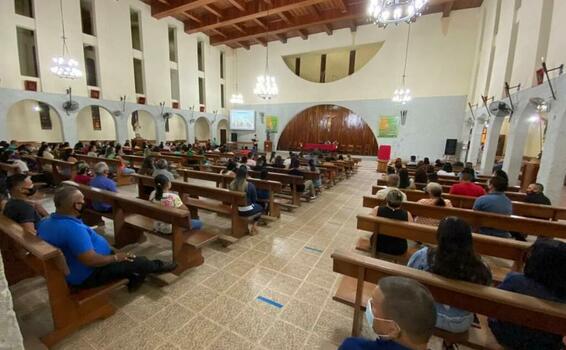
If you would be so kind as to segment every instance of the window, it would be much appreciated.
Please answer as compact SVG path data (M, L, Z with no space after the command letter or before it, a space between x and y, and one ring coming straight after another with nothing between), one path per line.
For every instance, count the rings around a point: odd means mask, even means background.
M319 82L323 83L325 82L326 70L326 59L327 55L326 54L322 54L321 56L320 69L320 80Z
M169 27L168 32L169 52L169 57L170 61L175 62L177 62L177 49L176 32L176 28L174 27Z
M82 28L82 33L95 36L93 9L92 0L81 0L80 3L81 18Z
M171 98L174 100L179 101L180 97L179 86L179 79L178 70L174 69L170 69L171 89Z
M204 61L203 42L199 41L197 44L197 56L198 70L204 72Z
M144 94L144 84L143 69L143 65L142 60L134 58L133 61L134 72L134 76L135 90L136 94Z
M34 17L33 8L33 4L32 0L15 0L15 12L16 14L32 18Z
M91 113L93 125L93 130L102 130L101 125L100 109L99 106L91 106Z
M50 106L42 102L38 102L39 113L41 128L43 130L51 130L52 128L52 123L50 113Z
M222 52L220 52L220 78L222 79L226 78L224 76L224 53Z
M224 108L225 106L225 89L224 84L221 84L220 87L221 108Z
M167 117L165 120L165 132L168 132L166 133L170 132L170 130L169 121L170 117Z
M97 78L96 55L95 46L85 45L84 48L85 66L87 85L90 86L98 86Z
M35 40L35 36L34 31L18 27L17 32L18 50L20 69L20 74L24 76L34 77L38 77L38 70L37 61Z
M130 12L131 28L132 44L132 48L138 50L142 51L141 29L140 26L140 16L138 12L131 9Z
M205 103L205 83L204 78L198 78L199 92L199 104L204 105Z
M296 57L295 60L295 74L298 76L300 76L300 67L301 61L300 57Z
M355 64L356 54L356 50L351 50L349 54L349 64L348 75L352 75L355 71Z

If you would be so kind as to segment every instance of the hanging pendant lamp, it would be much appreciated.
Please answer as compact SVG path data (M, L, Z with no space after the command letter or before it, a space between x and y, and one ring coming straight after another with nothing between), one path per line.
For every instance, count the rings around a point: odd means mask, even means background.
M50 69L51 72L61 78L66 79L76 79L82 77L82 72L79 68L78 62L74 59L70 57L70 53L66 42L65 27L64 23L63 6L63 2L64 1L60 0L61 26L62 24L62 55L52 59L53 63Z

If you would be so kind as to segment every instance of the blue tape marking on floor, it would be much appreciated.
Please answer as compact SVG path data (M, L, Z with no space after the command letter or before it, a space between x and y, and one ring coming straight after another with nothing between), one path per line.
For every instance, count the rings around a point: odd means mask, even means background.
M283 305L275 301L268 298L262 296L258 296L256 299L260 301L264 302L278 308L282 308L283 306Z
M323 251L319 249L314 248L306 246L305 245L304 249L312 251L319 253L322 253Z

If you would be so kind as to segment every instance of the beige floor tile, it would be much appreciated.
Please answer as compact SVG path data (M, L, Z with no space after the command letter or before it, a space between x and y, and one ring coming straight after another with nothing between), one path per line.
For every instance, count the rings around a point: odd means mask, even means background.
M234 333L229 331L225 331L207 348L210 350L251 350L255 349L255 345L248 341L242 337Z
M211 319L217 323L222 325L226 325L232 320L243 310L245 305L235 299L226 297L222 295L216 299L207 307L201 312L201 314Z
M254 265L248 262L239 259L234 261L228 265L224 268L223 267L223 271L230 273L238 277L240 277L244 275L252 269L253 269Z
M311 334L307 340L303 349L306 350L335 350L337 349L339 345L333 343L328 340L319 337L315 334Z
M289 261L289 258L284 258L279 256L273 255L268 255L259 265L263 267L278 271L282 269Z
M195 316L194 312L176 303L170 305L147 320L145 323L148 327L161 334L168 336L174 333L181 328Z
M307 282L302 284L302 285L296 293L296 298L300 300L311 304L316 306L320 306L326 299L330 293L330 290L321 287Z
M275 321L275 317L276 313L268 312L264 312L252 307L245 307L239 315L228 324L228 328L254 343L259 341L265 334L269 328Z
M149 292L147 293L138 295L129 303L120 308L120 309L137 321L141 322L146 320L173 302L164 292Z
M248 272L247 274L243 276L243 279L256 283L260 285L267 285L277 274L277 272L273 270L262 267L256 267Z
M298 252L296 256L293 259L293 261L307 266L313 267L319 260L321 256L321 254L316 252L310 251L306 249L302 249L304 250Z
M202 285L196 285L180 298L176 301L180 304L185 307L186 307L195 312L200 312L203 308L207 306L217 298L220 294L209 288Z
M321 338L329 340L334 343L338 344L346 338L351 334L352 322L352 318L347 318L331 312L323 310L313 330L313 332Z
M139 325L120 336L112 342L107 338L108 343L105 344L104 349L122 349L151 350L156 349L165 343L165 340L150 327L143 325Z
M263 288L263 286L252 281L243 279L236 283L229 289L225 293L226 295L244 303L247 303L253 300Z
M205 260L208 265L221 269L223 268L235 260L235 257L222 253L218 253Z
M233 275L228 273L221 270L217 272L211 276L202 283L203 285L212 289L217 292L221 292L226 290L232 286L238 279L238 278Z
M282 274L278 274L269 284L269 288L275 291L291 296L295 294L301 284L301 280Z
M216 337L223 331L222 327L202 316L198 316L194 318L182 328L169 338L169 342L181 349L185 350L203 349L208 345L215 341Z
M139 324L119 309L115 314L108 318L94 323L80 331L82 337L83 335L87 341L96 348L101 348L107 343L108 339L113 339L126 332L130 329L137 326Z
M283 273L296 278L302 280L308 275L311 269L311 267L292 261L291 261L280 271Z
M263 290L259 293L258 297L266 298L274 302L284 306L289 302L290 298L289 296L279 293L268 288ZM248 305L254 308L266 313L280 314L282 308L275 306L260 300L257 298Z
M276 350L289 350L302 349L303 345L308 337L308 333L301 329L283 321L278 320L269 330L261 342L261 345L269 349Z
M238 258L238 260L240 260L245 261L254 265L256 265L260 263L268 254L254 249L250 249L245 253Z
M337 275L336 273L325 270L314 268L309 273L305 280L310 283L326 289L331 289L336 281Z
M286 321L307 331L311 331L314 326L321 311L321 307L316 306L302 302L296 299L291 299L285 306L281 314L280 318Z

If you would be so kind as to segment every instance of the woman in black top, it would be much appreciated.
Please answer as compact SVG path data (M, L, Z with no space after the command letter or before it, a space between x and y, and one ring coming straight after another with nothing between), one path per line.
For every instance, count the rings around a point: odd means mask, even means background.
M413 218L410 213L401 207L403 200L402 192L396 189L393 189L387 194L385 206L375 207L372 211L371 215L402 221L413 222ZM406 253L408 247L407 240L380 234L373 233L370 239L372 249L372 253L375 257L379 253L383 253L393 255L402 255Z

